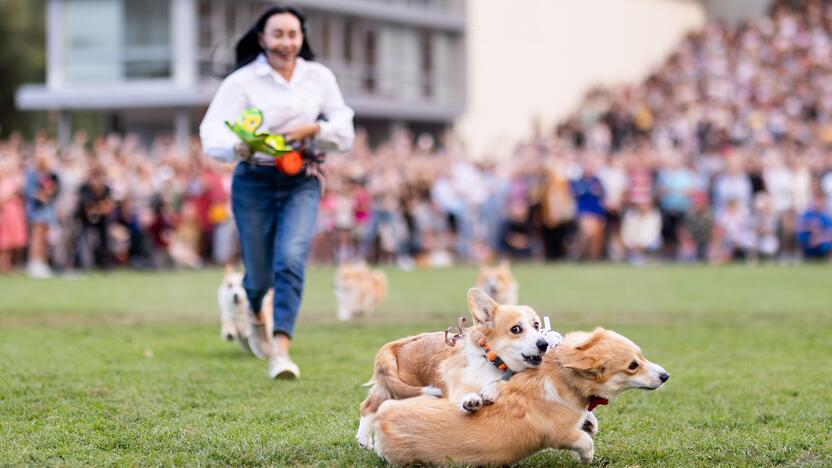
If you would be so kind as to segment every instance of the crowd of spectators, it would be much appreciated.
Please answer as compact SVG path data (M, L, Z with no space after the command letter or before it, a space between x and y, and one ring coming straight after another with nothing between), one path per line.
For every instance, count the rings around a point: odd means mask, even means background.
M351 154L330 155L311 258L313 262L328 263L360 258L397 264L403 268L485 262L500 257L525 260L626 261L636 264L659 261L724 263L730 261L794 263L806 259L828 260L832 251L832 4L817 0L775 2L767 16L735 25L711 22L703 30L689 35L641 85L591 90L573 114L552 132L537 128L507 156L474 159L451 136L438 143L430 136L398 132L385 144L370 149L366 133L359 131ZM23 265L30 276L45 277L53 273L122 266L141 268L197 268L207 263L234 263L238 257L236 229L228 206L232 167L205 158L196 141L184 152L168 138L159 138L146 148L135 137L112 135L91 139L79 131L69 145L59 148L43 134L28 142L15 135L0 143L0 271L6 272Z

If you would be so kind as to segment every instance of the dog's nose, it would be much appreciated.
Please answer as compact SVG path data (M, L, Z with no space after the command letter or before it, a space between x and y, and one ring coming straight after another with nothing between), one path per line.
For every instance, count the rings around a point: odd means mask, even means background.
M232 334L230 333L226 333L225 338L228 341L232 341L234 338Z
M539 339L536 343L538 350L542 353L546 351L548 347L548 342L544 339Z
M232 297L233 302L235 305L239 304L240 299L239 298L238 294L234 293Z
M670 377L668 373L662 373L661 375L660 373L659 379L660 379L662 383L666 382L669 378Z

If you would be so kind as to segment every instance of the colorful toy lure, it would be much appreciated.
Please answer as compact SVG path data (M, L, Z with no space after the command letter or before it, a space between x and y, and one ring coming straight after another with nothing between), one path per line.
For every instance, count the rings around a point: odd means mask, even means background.
M227 121L225 123L228 128L238 136L241 140L255 151L274 157L277 168L287 175L294 175L300 172L303 166L303 161L300 153L293 147L286 142L283 135L276 135L258 131L263 122L263 113L257 108L246 108L233 124Z

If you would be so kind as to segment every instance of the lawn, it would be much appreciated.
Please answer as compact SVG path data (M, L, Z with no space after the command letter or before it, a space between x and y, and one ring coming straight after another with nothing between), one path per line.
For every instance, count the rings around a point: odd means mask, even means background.
M215 293L221 272L163 273L120 272L69 279L35 281L20 277L0 277L0 464L65 465L205 465L384 465L374 454L360 450L353 438L357 425L357 408L365 392L360 385L370 377L373 355L382 343L408 334L445 328L466 312L465 293L476 273L472 268L407 272L388 270L391 294L377 315L348 324L335 322L331 268L310 268L293 355L304 375L298 382L268 381L264 362L242 354L234 345L220 341ZM781 267L708 267L539 266L515 266L521 301L552 317L553 327L563 332L602 325L625 334L641 346L645 356L666 368L673 377L659 392L629 392L610 405L596 409L601 429L596 439L596 466L659 465L832 465L832 268L827 266ZM523 461L522 466L575 465L568 451L545 452Z

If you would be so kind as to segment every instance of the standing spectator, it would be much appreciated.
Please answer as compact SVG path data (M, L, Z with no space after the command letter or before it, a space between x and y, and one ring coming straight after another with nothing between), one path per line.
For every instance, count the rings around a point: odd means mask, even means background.
M48 155L42 150L36 150L34 164L26 174L25 190L27 213L30 226L31 238L29 249L29 258L27 268L27 274L34 278L47 278L53 276L48 263L48 237L51 226L56 222L54 207L55 200L59 192L59 181L57 176L51 169L51 165Z
M27 245L27 230L24 207L20 195L22 188L22 177L17 168L16 157L4 155L9 160L0 160L0 274L7 274L12 271L16 255Z
M721 174L717 178L714 185L714 205L717 216L732 202L739 206L737 208L746 211L751 207L752 186L750 179L747 173L743 172L742 163L738 156L729 156L726 165L726 170Z
M685 253L684 257L700 261L706 261L708 258L708 250L711 243L711 238L714 222L713 216L709 207L707 195L703 192L697 192L692 196L690 209L685 215L683 222L683 244L686 244Z
M658 172L657 187L662 219L662 239L664 252L666 259L672 259L676 257L679 243L679 230L685 214L690 209L690 197L696 187L696 177L692 170L687 167L681 157L675 155L668 158L667 165Z
M609 258L614 261L623 259L623 246L620 235L621 217L624 210L624 204L628 181L627 174L624 168L624 155L610 155L605 166L599 170L598 176L602 183L605 192L604 203L606 211L607 242Z
M543 191L541 198L542 220L542 235L544 247L544 253L546 260L558 260L566 257L568 239L574 229L574 219L576 215L576 205L562 159L558 157L545 166L545 179Z
M115 207L112 197L111 189L107 183L104 169L98 165L94 165L90 170L89 178L80 188L78 204L78 215L81 225L80 248L80 255L82 267L89 270L94 264L101 268L109 268L111 260L110 255L109 229L110 216Z
M580 258L584 258L595 261L601 258L603 250L605 219L605 209L603 203L605 194L603 185L600 180L595 174L598 164L597 159L592 158L585 163L583 172L579 179L572 182L572 190L577 207L579 238L578 243L578 254Z

